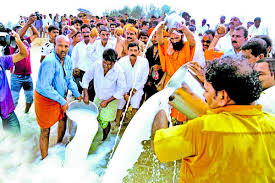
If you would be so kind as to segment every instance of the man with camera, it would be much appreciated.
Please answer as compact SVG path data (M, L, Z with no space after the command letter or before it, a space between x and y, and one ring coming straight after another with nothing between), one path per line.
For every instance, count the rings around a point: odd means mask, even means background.
M3 129L9 131L13 134L19 135L20 133L20 125L17 117L15 113L14 112L15 107L13 101L7 77L5 71L6 70L13 66L13 63L20 61L28 56L28 51L21 40L19 35L13 31L10 33L15 37L15 41L19 49L19 52L15 54L11 55L4 56L0 56L0 94L1 92L0 99L0 115L2 119ZM7 41L3 42L1 40L1 46L6 46L8 42ZM3 31L4 30L0 30L2 33Z
M25 89L24 90L25 97L26 101L25 113L29 113L28 112L33 102L33 84L31 74L32 72L31 67L30 46L31 42L33 42L33 40L39 36L39 34L37 30L33 24L35 21L37 17L36 16L32 14L29 18L27 22L22 28L18 29L18 28L13 30L17 32L23 41L24 44L28 51L28 57L27 57L23 59L19 62L14 64L14 68L10 70L12 71L11 78L11 90L12 96L15 106L16 107L18 103L21 88ZM31 36L24 39L26 32L30 27L33 33ZM14 48L10 48L13 54L14 53L18 52L18 48L16 46L15 50Z

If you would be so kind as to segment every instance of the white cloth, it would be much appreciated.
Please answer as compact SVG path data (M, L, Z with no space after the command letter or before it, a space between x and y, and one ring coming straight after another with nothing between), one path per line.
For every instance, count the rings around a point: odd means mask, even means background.
M204 67L205 65L205 61L204 52L202 47L201 38L195 34L192 35L194 36L196 43L195 51L194 55L193 60L194 61L198 62L201 67Z
M97 39L99 40L96 40L92 46L89 51L90 57L91 57L93 61L102 60L103 58L103 54L104 50L111 48L111 49L115 49L116 43L116 42L109 39L105 47L102 45L101 40L102 39Z
M254 37L258 35L268 35L268 29L262 25L260 24L261 25L257 28L256 29L255 25L253 25L248 29L248 33L249 37L250 38Z
M84 41L84 40L78 43L77 43L73 49L71 57L73 65L73 69L76 68L77 68L83 71L88 71L90 67L94 62L94 61L91 57L89 53L90 50L93 44L91 43L86 44Z
M54 49L54 43L48 42L50 41L48 41L44 43L41 49L41 56L46 56L50 54L51 54Z
M112 69L109 70L105 76L104 77L104 72L102 60L97 60L84 75L82 81L82 87L87 89L91 80L94 79L94 85L95 93L98 98L102 100L106 100L112 97L112 96L117 99L122 99L126 88L126 83L125 76L123 72L123 70L119 65L115 64Z
M202 36L205 32L206 31L210 28L205 24L204 26L200 26L197 31L198 36L200 34L202 34Z
M263 110L264 112L273 113L275 114L275 86L273 86L265 90L261 93L260 97L256 102L257 104L261 104L263 106Z
M215 47L216 49L224 52L228 50L233 49L233 46L232 45L230 33L228 32L225 36L219 39L217 45Z
M129 56L124 56L116 63L120 65L124 72L126 81L126 88L125 93L129 92L131 88L135 88L136 89L136 93L132 96L131 100L131 104L133 108L138 108L141 100L141 98L144 92L143 91L144 86L147 81L148 76L149 72L149 64L147 59L142 57L138 56L136 61L133 67L132 67ZM122 99L118 101L118 109L122 109L125 104L125 103L124 99Z

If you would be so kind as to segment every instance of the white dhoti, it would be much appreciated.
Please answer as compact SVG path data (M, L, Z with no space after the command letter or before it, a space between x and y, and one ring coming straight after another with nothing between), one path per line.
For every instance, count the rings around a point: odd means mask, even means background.
M143 90L137 90L135 94L131 97L131 101L130 103L132 107L133 108L138 109L140 105L141 100L144 93ZM118 109L123 109L126 103L126 100L125 102L124 98L120 99L118 101Z

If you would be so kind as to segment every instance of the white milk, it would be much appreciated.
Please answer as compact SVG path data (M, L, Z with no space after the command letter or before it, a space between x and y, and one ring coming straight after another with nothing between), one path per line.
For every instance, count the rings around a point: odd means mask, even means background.
M68 144L66 148L65 159L64 165L70 167L81 167L85 166L87 156L94 137L96 135L98 128L97 114L92 111L87 109L80 109L76 108L67 112L68 117L73 120L77 123L77 130L75 135L72 141Z

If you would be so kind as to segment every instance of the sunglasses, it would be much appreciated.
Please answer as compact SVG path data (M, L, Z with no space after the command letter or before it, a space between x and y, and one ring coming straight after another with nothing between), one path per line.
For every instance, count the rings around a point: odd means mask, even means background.
M200 41L203 43L207 43L210 44L212 42L209 40L205 41L205 40Z

